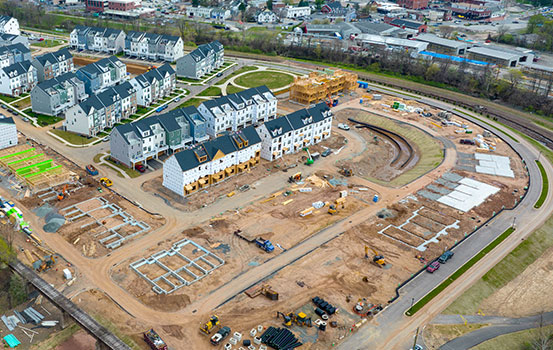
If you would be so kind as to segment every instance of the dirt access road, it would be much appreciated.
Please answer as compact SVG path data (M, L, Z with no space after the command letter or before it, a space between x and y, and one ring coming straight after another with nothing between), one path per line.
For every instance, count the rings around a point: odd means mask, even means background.
M494 129L473 118L466 118L477 124L491 130L516 149L527 163L530 173L530 186L524 200L513 210L502 213L463 244L455 252L455 258L432 275L424 273L405 286L400 292L400 298L390 305L371 322L345 341L339 348L344 350L371 349L408 349L412 347L413 337L417 328L421 327L429 322L474 283L480 279L486 272L500 261L526 237L543 224L553 211L552 201L553 191L550 186L547 199L541 209L537 210L532 207L541 193L541 176L535 162L540 152L522 138L519 143L511 139L501 132L502 128L494 123ZM412 317L408 317L403 314L414 301L418 300L440 283L486 245L511 226L517 216L517 230L491 253L486 256L477 264L464 274L430 303ZM542 157L540 157L549 178L553 178L553 166ZM444 104L445 108L451 107Z

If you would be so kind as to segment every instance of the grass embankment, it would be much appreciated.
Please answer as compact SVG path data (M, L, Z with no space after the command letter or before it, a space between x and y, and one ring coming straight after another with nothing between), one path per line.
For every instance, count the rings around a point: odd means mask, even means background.
M547 174L542 164L539 160L535 160L539 168L541 174L542 182L542 187L540 196L534 206L534 208L538 209L541 208L547 197L549 184L548 183L548 179Z
M140 172L137 171L137 170L129 168L121 164L116 163L108 157L104 158L104 160L111 166L113 166L125 172L129 177L134 178L140 176Z
M284 73L277 72L271 71L261 71L259 72L254 72L242 75L234 80L234 83L237 85L249 88L256 87L262 85L266 85L270 89L277 89L282 88L292 83L294 79L294 76Z
M36 118L39 125L44 126L55 124L64 119L59 117L54 116L50 116L33 112L31 108L28 109L23 111L26 114L31 117Z
M177 109L184 108L189 106L193 106L198 107L202 102L207 101L204 99L194 98L190 98L179 105L175 108L173 109Z
M77 332L81 329L77 324L73 323L68 327L58 332L52 334L45 340L31 347L32 350L51 350L55 349L70 338Z
M88 138L69 132L58 129L52 129L51 132L52 133L70 143L74 145L85 145L93 142L97 140L97 138Z
M504 232L467 262L457 270L448 278L422 298L404 313L408 316L411 316L417 312L457 279L465 273L469 269L507 238L515 229L511 227Z
M221 85L225 83L229 80L238 75L244 73L257 70L259 68L255 66L245 66L237 70L230 74L226 77L217 82L217 85Z
M242 88L237 87L229 84L226 88L226 93L229 94L238 93L236 92L244 91L244 89Z
M65 44L66 42L62 40L58 40L57 39L53 40L44 40L36 43L32 43L31 46L34 47L49 48L59 46Z
M222 95L221 89L219 87L215 86L212 86L207 88L198 94L198 96L218 96Z
M536 340L536 329L527 330L503 335L487 341L480 344L470 349L475 350L493 350L504 349L502 350L515 349L535 349L532 345L532 341ZM547 326L542 330L547 334L553 334L553 326Z

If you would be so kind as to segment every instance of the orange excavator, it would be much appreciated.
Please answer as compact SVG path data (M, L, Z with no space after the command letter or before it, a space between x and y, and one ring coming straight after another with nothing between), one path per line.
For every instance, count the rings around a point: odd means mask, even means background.
M58 201L61 201L66 198L67 194L67 184L66 184L61 191L62 192L59 192L57 197Z

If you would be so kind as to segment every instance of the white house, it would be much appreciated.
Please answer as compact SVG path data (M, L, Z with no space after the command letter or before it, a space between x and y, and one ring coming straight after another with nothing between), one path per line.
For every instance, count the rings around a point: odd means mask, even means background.
M261 24L264 23L274 23L278 22L278 16L273 12L267 9L256 14L256 21Z
M275 117L277 110L277 99L266 86L261 86L256 88L252 88L233 94L206 101L201 104L198 109L207 122L207 133L214 137L218 134L226 130L236 131L242 128L258 123L263 123Z
M90 27L79 25L74 28L70 34L70 48L78 50L89 50L108 53L112 54L116 54L122 51L125 43L125 33L121 30L109 28Z
M245 172L250 168L258 164L260 158L261 140L254 127L250 126L237 132L226 134L210 141L205 142L192 148L177 153L165 161L163 168L163 186L180 195L185 196L220 182L233 175Z
M25 62L15 63L9 66L0 69L0 93L11 96L18 96L26 92L30 92L34 86L38 83L37 73L36 68L32 65L30 61L23 61Z
M211 16L212 9L211 8L203 7L204 6L193 7L191 6L186 8L186 13L188 17L193 17L210 18Z
M267 122L257 128L257 130L262 140L261 153L262 158L272 161L281 157L285 154L295 153L311 145L316 144L330 137L332 124L332 113L330 109L326 104L322 102L309 109L303 109Z
M311 9L309 6L297 7L291 6L287 6L283 11L284 16L287 18L291 19L303 17L311 15Z
M8 148L9 147L16 146L18 143L17 129L14 120L10 117L0 116L0 149Z
M177 36L165 35L133 31L129 31L124 41L124 51L127 56L153 60L161 60L172 63L184 55L184 44L182 38Z
M0 33L6 34L21 35L21 33L18 20L16 18L9 16L0 16Z
M161 67L153 69L132 79L130 82L137 92L137 103L141 106L148 106L160 99L170 95L174 90L176 86L176 75L171 65L167 63Z

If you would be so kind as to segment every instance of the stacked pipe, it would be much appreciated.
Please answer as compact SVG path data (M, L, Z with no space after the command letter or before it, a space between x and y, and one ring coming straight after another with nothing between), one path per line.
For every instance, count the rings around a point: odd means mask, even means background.
M296 348L302 345L302 344L295 336L291 331L285 328L281 328L269 327L263 334L261 337L261 342L277 350L291 350Z
M317 296L312 299L312 301L316 306L324 311L329 315L333 315L336 311L336 307L335 307L331 304L325 301L324 299L320 298Z

